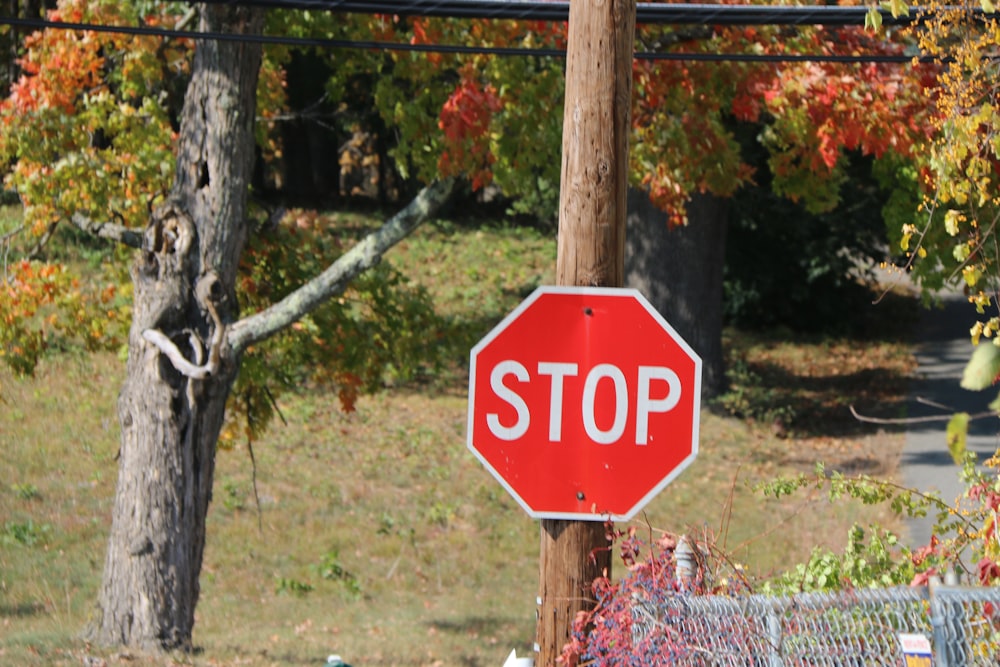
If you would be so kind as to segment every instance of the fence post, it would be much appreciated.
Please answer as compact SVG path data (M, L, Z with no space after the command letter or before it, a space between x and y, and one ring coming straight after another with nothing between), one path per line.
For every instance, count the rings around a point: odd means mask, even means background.
M949 663L947 657L947 642L946 631L944 626L945 622L940 610L936 593L936 585L932 580L928 586L930 623L932 631L934 661L935 667L949 667Z
M944 586L932 579L929 586L930 608L934 645L935 667L967 667L970 663L968 654L970 637L966 637L966 620L965 607L961 594L961 589L957 587ZM951 606L957 606L957 613L951 613Z
M681 536L677 543L674 553L675 563L677 578L681 591L686 593L690 592L696 569L696 561L694 550L691 546L687 536Z

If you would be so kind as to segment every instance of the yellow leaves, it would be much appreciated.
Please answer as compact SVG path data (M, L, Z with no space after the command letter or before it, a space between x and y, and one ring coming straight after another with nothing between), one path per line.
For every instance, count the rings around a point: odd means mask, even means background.
M868 9L865 17L865 21L864 25L865 29L877 32L882 28L882 17L878 7L873 6Z
M904 224L902 228L902 235L900 243L900 246L903 251L909 251L913 235L917 233L917 227L912 224Z
M969 330L971 342L978 347L981 338L993 339L994 346L1000 346L1000 338L995 338L996 334L1000 331L1000 316L994 316L985 321L977 321ZM969 302L975 305L977 312L982 315L992 305L992 300L990 296L981 290L976 294L969 297Z
M951 236L956 236L959 231L959 224L966 219L964 215L961 211L953 209L946 212L944 224L945 223L946 232Z
M909 16L909 10L908 3L903 0L888 0L887 2L883 2L882 6L889 10L893 17L893 18L897 18L901 16Z
M901 230L900 247L909 257L915 254L920 258L926 257L928 253L923 244L923 240L927 230L919 230L913 223L907 223L902 226ZM916 241L914 244L914 236L917 236Z
M962 277L965 283L970 287L975 287L982 278L984 274L981 267L974 265L969 265L962 268Z
M906 251L910 251L910 244L913 240L913 236L917 231L916 225L903 225L903 236L899 242L899 247ZM918 257L927 257L927 251L923 246L918 243L916 252Z
M909 4L904 0L885 0L876 5L871 5L866 13L864 26L865 30L868 30L876 32L880 31L883 23L881 10L886 10L890 12L893 18L897 18L901 16L909 16Z
M978 205L981 207L987 204L991 200L992 182L992 178L989 176L984 176L977 182L976 186L979 193Z
M979 345L981 339L984 335L988 337L989 336L985 330L986 326L983 322L977 321L970 330L970 338L973 345Z
M976 309L979 314L984 314L986 308L990 306L991 302L991 297L981 290L977 294L969 296L969 302L975 305Z

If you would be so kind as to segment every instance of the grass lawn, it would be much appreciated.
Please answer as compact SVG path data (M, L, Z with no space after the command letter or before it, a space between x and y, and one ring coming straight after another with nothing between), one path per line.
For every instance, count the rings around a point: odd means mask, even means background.
M520 228L470 228L444 223L425 227L391 253L390 260L431 291L440 314L453 319L459 340L450 342L451 365L436 378L362 398L354 413L342 413L335 395L305 391L280 399L284 420L253 444L254 466L245 445L219 454L193 654L152 658L88 646L78 638L92 612L100 577L117 471L116 396L125 368L116 355L63 353L45 358L33 379L19 380L0 372L0 665L322 665L328 653L339 653L357 667L381 665L499 666L512 648L528 653L533 639L540 531L465 448L467 348L535 286L553 281L556 248L551 236ZM841 550L852 522L900 527L879 509L803 496L775 502L752 492L750 484L784 473L810 470L820 460L830 469L894 476L903 439L902 431L881 430L852 421L847 406L899 417L913 360L907 346L884 336L865 340L808 340L731 331L726 335L735 386L723 402L703 409L699 459L636 520L642 531L687 533L711 540L760 579L805 559L816 545Z

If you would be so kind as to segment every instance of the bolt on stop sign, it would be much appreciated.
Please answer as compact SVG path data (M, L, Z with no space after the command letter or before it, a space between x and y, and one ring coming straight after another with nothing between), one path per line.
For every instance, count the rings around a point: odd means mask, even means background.
M696 458L698 444L702 361L636 289L539 287L470 351L468 447L532 517L586 520L628 520Z

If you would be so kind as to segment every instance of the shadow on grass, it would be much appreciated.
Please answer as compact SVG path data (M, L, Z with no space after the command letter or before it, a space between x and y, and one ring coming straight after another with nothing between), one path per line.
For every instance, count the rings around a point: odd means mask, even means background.
M24 618L42 615L45 613L45 605L35 602L21 602L23 603L8 604L0 603L0 617L13 618Z
M504 631L510 627L512 623L511 619L495 616L482 615L478 616L469 616L459 619L435 619L427 623L436 630L447 633L486 636Z
M851 405L867 417L890 419L905 416L909 375L893 368L879 367L835 374L805 375L792 368L774 363L750 361L744 366L756 383L734 385L729 394L721 399L736 415L771 424L782 435L796 438L861 436L870 433L876 428L890 432L903 432L907 426L899 424L881 424L877 426L856 419L851 413Z
M486 615L470 616L459 619L438 619L428 622L429 626L437 631L449 634L482 638L482 642L488 642L491 636L509 635L512 624L511 619ZM484 663L479 657L467 655L457 656L457 663L465 667L485 667L496 663ZM498 646L497 653L507 653L513 647L503 646ZM519 653L523 651L523 647L516 647Z
M851 325L852 334L838 336L806 335L786 329L763 331L726 331L728 390L711 402L715 409L771 428L779 437L804 439L822 437L845 438L865 436L876 431L901 432L907 427L900 424L874 424L859 421L851 413L852 406L862 415L879 419L894 419L907 416L907 393L912 379L914 361L909 342L920 313L920 306L917 298L887 293L879 305L862 311Z

